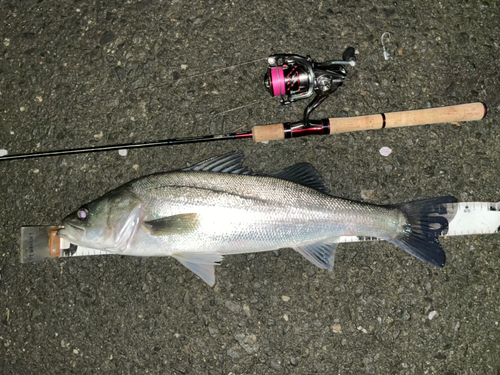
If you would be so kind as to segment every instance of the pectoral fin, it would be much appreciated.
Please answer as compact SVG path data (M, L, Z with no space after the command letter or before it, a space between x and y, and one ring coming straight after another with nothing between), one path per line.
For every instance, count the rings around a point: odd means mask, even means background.
M144 225L148 230L151 235L158 236L163 236L179 234L185 234L193 231L197 229L199 225L199 218L198 214L194 213L190 213L186 214L182 214L165 217L150 221L144 222Z
M332 270L334 263L334 258L335 250L338 244L335 239L329 239L328 242L323 242L305 246L297 247L293 249L302 255L312 263L318 267L324 269Z
M214 266L219 265L223 258L221 254L211 254L189 253L179 253L171 255L187 268L193 272L206 282L208 285L213 286L215 283L215 275Z

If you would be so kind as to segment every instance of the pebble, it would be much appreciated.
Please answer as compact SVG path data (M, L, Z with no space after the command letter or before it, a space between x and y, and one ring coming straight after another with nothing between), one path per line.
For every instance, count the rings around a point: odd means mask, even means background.
M270 362L270 367L275 370L278 371L282 370L282 367L279 361L274 360Z
M228 349L227 351L227 355L232 358L235 359L241 358L240 357L240 356L238 352L232 349Z
M307 273L306 271L307 276L311 277L315 275L316 273L316 267L314 266L310 266L307 271Z
M363 189L365 190L361 190L361 196L363 200L376 200L378 193L376 190L367 190Z
M290 299L290 297L285 295L284 295L281 297L284 302L288 302Z
M0 157L8 155L8 151L4 149L0 149Z
M115 40L116 39L116 35L112 32L110 31L106 31L102 36L100 40L100 44L102 45L107 44Z
M392 149L388 147L382 147L379 151L382 156L388 156L392 153Z
M435 317L436 317L437 313L437 311L431 311L428 316L428 319L431 320Z
M248 305L244 304L243 307L243 311L247 317L251 317L251 313L250 308Z
M127 156L128 151L125 149L121 149L118 151L119 155L124 157Z
M402 319L405 320L409 320L411 316L410 315L406 310L403 312Z
M332 326L332 329L333 333L342 333L342 329L341 324L337 323Z
M366 329L361 326L358 326L357 329L359 331L365 334L366 334L368 333Z
M240 305L231 301L226 301L225 304L226 308L227 308L232 312L236 314L239 314L241 310L241 309Z
M239 343L242 348L249 354L253 354L259 351L260 345L258 344L256 335L252 334L249 334L239 333L234 335L235 340Z

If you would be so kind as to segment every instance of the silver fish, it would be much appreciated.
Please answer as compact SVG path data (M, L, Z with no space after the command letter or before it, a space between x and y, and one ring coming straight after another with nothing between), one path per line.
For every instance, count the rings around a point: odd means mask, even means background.
M254 174L243 166L241 154L232 153L216 157L179 171L155 174L134 180L83 206L63 220L63 227L57 234L74 244L107 251L114 254L141 256L172 256L212 286L215 282L214 266L220 263L223 255L274 250L282 248L292 248L320 268L332 270L335 250L340 236L363 236L376 237L393 243L417 258L439 267L445 265L445 254L438 241L438 235L447 230L449 214L443 204L457 202L454 197L442 197L391 206L380 206L341 199L329 195L319 174L310 164L300 163L268 176Z

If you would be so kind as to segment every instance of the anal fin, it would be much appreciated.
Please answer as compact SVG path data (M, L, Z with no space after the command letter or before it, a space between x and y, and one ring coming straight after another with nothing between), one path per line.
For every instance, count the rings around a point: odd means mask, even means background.
M336 238L332 238L327 241L304 246L296 247L293 249L302 255L308 260L315 265L320 268L325 269L332 271L334 263L335 250L338 244L336 241L339 240Z
M215 273L214 266L219 265L223 258L221 254L213 254L191 253L177 253L175 254L171 255L187 268L193 272L209 285L212 286L215 284Z

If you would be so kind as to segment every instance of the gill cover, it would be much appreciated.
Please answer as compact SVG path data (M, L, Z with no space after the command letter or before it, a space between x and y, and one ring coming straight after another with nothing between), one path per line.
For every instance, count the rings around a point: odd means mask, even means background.
M79 208L79 209L66 217L63 221L64 228L59 231L58 235L75 244L98 249L113 251L122 251L126 250L137 230L144 215L144 211L140 201L134 194L127 190L122 188L118 188L106 194L100 198ZM83 211L86 215L81 215Z

